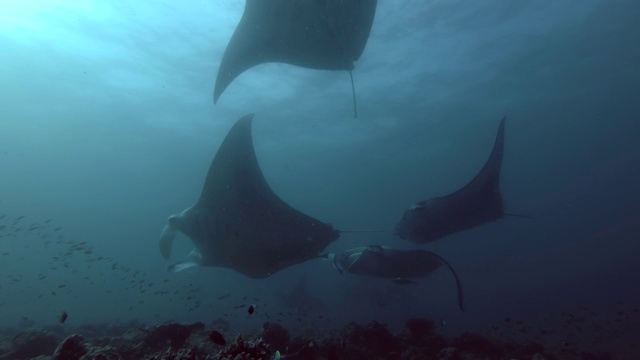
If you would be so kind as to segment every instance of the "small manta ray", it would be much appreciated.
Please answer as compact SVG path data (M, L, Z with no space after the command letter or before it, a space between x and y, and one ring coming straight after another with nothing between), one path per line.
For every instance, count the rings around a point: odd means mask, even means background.
M392 278L396 283L400 278L409 283L408 279L428 276L441 266L446 266L452 273L455 279L458 293L458 306L464 312L463 299L463 290L459 279L453 267L442 257L432 252L424 250L403 250L377 245L370 246L354 248L338 254L329 254L325 257L332 259L334 267L341 273L345 272L374 277Z
M331 226L302 213L288 205L275 194L267 183L260 169L254 150L251 132L253 114L240 118L229 132L215 155L205 180L201 195L197 203L178 214L170 216L161 236L159 244L161 254L166 258L170 257L172 243L177 231L184 233L193 241L195 248L185 259L168 267L168 271L175 272L194 266L213 266L233 269L251 278L265 278L287 267L313 259L330 243L338 239L340 233Z
M464 231L483 224L500 219L507 215L523 217L529 217L524 215L510 214L505 213L503 201L500 191L500 176L504 147L505 117L500 123L493 149L486 163L477 175L466 185L460 189L450 194L419 202L404 212L403 217L395 227L395 234L401 238L418 243L425 243L432 242L454 233Z
M216 103L223 92L236 77L249 68L263 63L278 62L309 68L325 70L347 70L351 73L354 67L353 62L361 56L369 36L375 14L377 0L346 1L342 0L247 0L243 15L224 53L217 75L214 92L214 103ZM355 110L355 89L354 91L354 112ZM351 75L352 89L353 91L353 79Z

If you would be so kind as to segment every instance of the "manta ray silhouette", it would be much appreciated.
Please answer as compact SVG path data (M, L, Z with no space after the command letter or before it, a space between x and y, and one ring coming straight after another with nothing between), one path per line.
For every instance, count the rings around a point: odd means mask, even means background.
M352 70L357 59L361 56L369 36L375 14L377 0L360 0L356 1L328 0L313 1L309 0L247 0L243 15L224 53L217 75L214 91L214 104L234 79L247 69L263 63L278 62L309 68L327 70ZM355 110L355 89L354 91L354 112ZM353 77L351 77L353 90Z
M194 266L213 266L230 268L252 278L265 278L285 268L317 257L319 252L339 237L339 231L329 225L304 214L288 205L271 190L260 169L255 153L251 134L252 114L240 118L229 132L215 155L205 180L201 195L197 203L180 213L169 217L167 224L162 232L159 244L161 253L166 258L170 257L172 243L178 230L187 235L193 242L195 249L183 260L170 266L167 270L174 272Z
M333 259L334 266L338 271L373 277L392 278L398 280L406 280L428 276L443 265L449 269L455 278L458 295L458 305L461 311L464 311L464 301L462 285L453 267L442 257L432 252L424 250L404 250L378 245L369 245L371 246L354 248L337 254L329 254L325 256Z
M504 135L506 118L503 118L499 126L492 152L482 169L470 182L460 189L450 194L420 202L406 210L402 218L395 227L395 232L400 238L419 243L432 242L454 233L464 231L483 224L500 219L507 215L525 217L529 216L505 213L503 200L500 190L500 177L504 148Z

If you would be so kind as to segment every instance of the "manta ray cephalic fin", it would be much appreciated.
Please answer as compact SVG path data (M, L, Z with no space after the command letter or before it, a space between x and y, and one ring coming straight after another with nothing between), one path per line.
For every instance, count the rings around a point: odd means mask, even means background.
M202 264L202 256L197 250L193 250L186 258L180 261L169 266L167 269L168 272L176 273L192 267L201 266Z

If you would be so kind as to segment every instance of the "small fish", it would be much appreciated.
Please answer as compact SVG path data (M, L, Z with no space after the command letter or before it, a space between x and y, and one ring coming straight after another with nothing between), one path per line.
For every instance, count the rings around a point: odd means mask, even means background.
M273 359L276 360L281 360L281 355L279 351L276 351Z
M65 322L68 317L68 313L67 315L66 311L63 311L58 320L61 324Z
M210 340L214 343L218 345L224 346L226 345L226 341L221 333L217 331L213 330L209 335Z
M251 314L249 315L253 314L255 309L253 305L250 305L247 310L248 314Z

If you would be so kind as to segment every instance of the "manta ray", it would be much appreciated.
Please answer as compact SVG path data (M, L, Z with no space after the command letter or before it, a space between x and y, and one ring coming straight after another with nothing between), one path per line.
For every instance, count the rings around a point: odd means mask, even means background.
M355 1L333 0L247 0L242 17L224 53L217 75L214 91L214 104L234 79L249 68L263 63L278 62L309 68L325 70L346 70L350 72L354 67L354 63L362 54L369 36L375 14L377 0L359 0ZM354 110L355 108L355 90L354 92ZM353 90L353 77L351 77Z
M251 278L265 278L287 267L313 259L330 243L339 238L339 232L330 225L315 219L291 207L277 196L268 185L260 169L254 150L251 131L253 114L240 118L231 129L218 150L211 164L199 199L195 204L178 214L170 216L162 232L159 243L160 251L164 258L169 258L174 237L178 231L188 235L196 248L183 260L169 266L168 271L174 272L195 266L209 266L230 268Z
M488 159L478 174L465 186L450 194L419 202L407 210L395 228L395 234L401 238L418 243L432 242L451 234L467 230L485 223L500 219L507 215L525 217L529 216L505 213L503 200L500 191L500 177L504 148L504 135L506 118L503 118L499 126L493 149Z
M426 277L443 265L449 269L455 278L458 295L458 307L464 312L462 285L453 267L442 257L432 252L424 250L402 250L380 245L370 245L370 246L354 248L337 254L327 254L328 258L333 259L333 265L341 273L345 272L372 277L392 278L395 282L408 281L413 278Z

